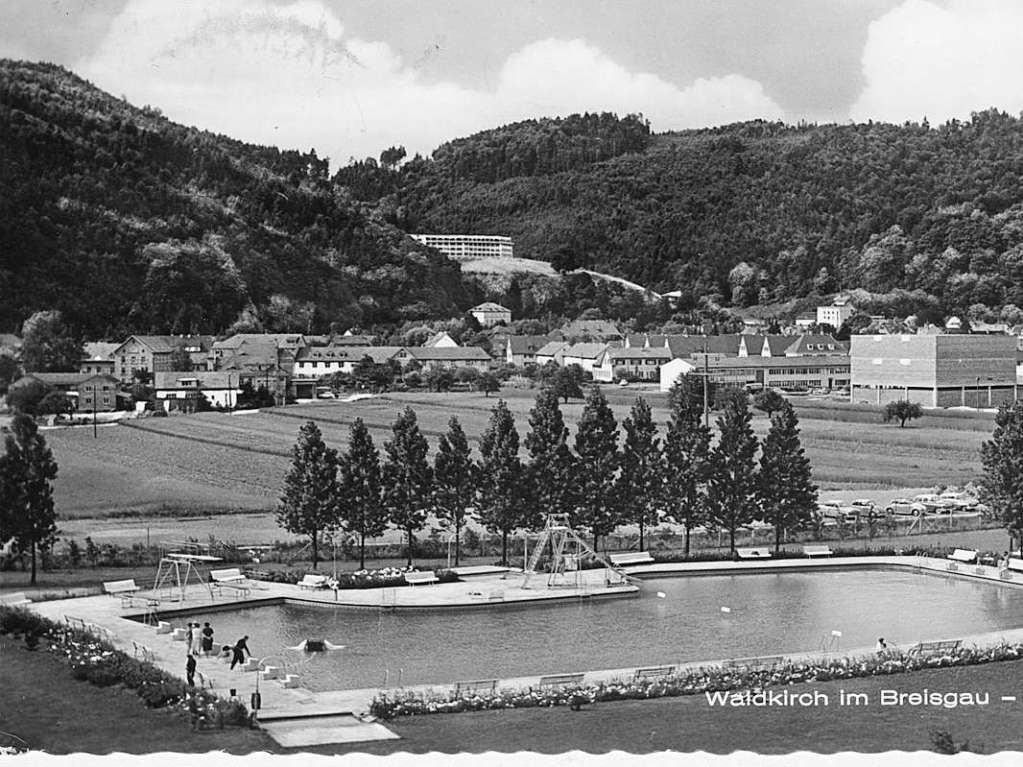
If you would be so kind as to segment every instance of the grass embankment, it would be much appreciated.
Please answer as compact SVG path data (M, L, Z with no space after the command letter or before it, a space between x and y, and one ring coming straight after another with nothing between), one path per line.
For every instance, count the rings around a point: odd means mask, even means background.
M594 753L618 749L638 754L667 750L724 753L742 749L767 754L806 750L825 753L931 750L933 731L943 731L985 753L1023 749L1023 734L1018 727L1023 703L1000 703L1001 695L1019 695L1023 686L1023 660L972 667L919 672L891 677L796 685L784 689L794 693L819 690L827 695L831 705L808 708L711 708L703 696L600 703L574 713L566 707L483 712L410 718L387 723L403 740L313 747L301 750L321 754L354 753L530 751L557 753L578 749ZM99 688L74 680L66 666L44 651L28 652L7 637L0 640L0 688L6 692L0 701L0 730L18 735L34 748L53 753L128 753L225 751L237 754L264 751L286 753L264 733L240 728L191 732L187 720L172 712L147 710L133 693L115 688ZM906 693L926 690L988 693L992 702L987 707L931 708L878 705L882 688ZM867 706L838 706L839 690L867 694Z

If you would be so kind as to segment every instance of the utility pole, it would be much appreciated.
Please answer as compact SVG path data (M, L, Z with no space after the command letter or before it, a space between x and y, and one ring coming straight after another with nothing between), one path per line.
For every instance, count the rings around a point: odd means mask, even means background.
M704 361L703 384L704 414L704 422L705 428L709 428L709 371L708 348L708 341L707 336L704 336Z

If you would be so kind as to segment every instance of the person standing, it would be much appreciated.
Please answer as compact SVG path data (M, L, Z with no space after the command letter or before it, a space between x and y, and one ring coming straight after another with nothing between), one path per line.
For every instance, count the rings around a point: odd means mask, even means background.
M201 650L202 634L200 630L200 624L196 622L193 627L192 653L197 656L200 654Z
M190 650L187 655L186 666L186 682L189 687L195 687L196 658Z
M194 635L194 625L190 620L187 624L187 627L185 639L186 651L191 654L193 645Z
M244 664L246 652L251 658L251 653L247 645L248 635L244 635L241 639L237 641L233 649L233 655L230 667L232 670L236 665L240 663Z
M213 650L214 636L214 631L209 622L206 622L201 633L201 650L204 656L209 656Z

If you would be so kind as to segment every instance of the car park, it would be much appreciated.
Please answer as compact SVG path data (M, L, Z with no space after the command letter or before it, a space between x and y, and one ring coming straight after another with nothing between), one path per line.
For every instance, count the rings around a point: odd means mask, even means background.
M897 498L892 500L886 505L885 510L887 514L920 516L927 513L927 507L922 503L914 500L903 498Z

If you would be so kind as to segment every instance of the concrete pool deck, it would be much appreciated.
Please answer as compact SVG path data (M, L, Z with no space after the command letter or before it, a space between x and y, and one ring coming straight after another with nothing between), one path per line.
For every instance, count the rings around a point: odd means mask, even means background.
M624 597L637 595L638 586L606 586L604 570L586 570L572 588L546 588L546 578L536 576L530 590L521 589L522 572L480 577L464 582L381 589L343 590L336 594L330 589L308 590L289 584L262 583L247 593L224 588L219 594L198 583L186 587L183 601L163 601L155 608L158 619L183 627L189 615L214 610L233 610L288 602L352 608L464 609L512 604L523 605L597 597ZM314 692L301 687L285 688L281 682L262 678L259 671L230 670L228 663L215 658L199 658L197 669L204 684L225 698L233 688L246 704L258 685L262 700L259 720L279 721L366 713L373 698L383 692L394 694L450 690L459 681L385 689L379 688ZM623 568L631 576L716 575L847 569L899 569L969 579L1018 588L1023 586L1023 572L1006 579L999 568L985 565L969 565L925 557L885 556L642 564ZM145 600L136 600L134 606L123 605L119 597L103 595L33 603L27 607L57 622L70 618L99 628L117 648L132 655L146 650L155 665L183 679L186 652L183 643L138 620L146 614ZM954 637L918 636L917 641L960 639L964 645L992 645L1002 641L1023 642L1023 626L1006 631ZM584 684L632 679L636 667L615 669L562 669L566 673L582 673ZM872 647L784 654L779 657L792 661L871 654ZM540 676L497 679L497 688L522 689L539 686ZM676 663L665 657L664 662L681 670L720 664L724 659ZM277 656L263 658L271 666ZM217 646L228 638L218 637ZM490 598L500 591L501 599Z

